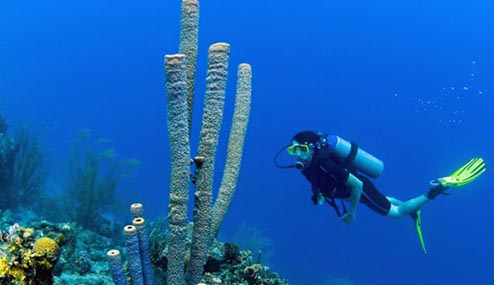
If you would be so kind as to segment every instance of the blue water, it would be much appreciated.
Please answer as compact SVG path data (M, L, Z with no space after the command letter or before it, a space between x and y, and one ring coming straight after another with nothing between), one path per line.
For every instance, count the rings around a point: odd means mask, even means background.
M220 40L231 43L231 75L218 161L218 182L222 167L234 96L236 66L245 61L253 67L253 86L252 111L237 192L219 237L229 240L241 224L257 228L271 241L269 264L292 284L330 284L331 278L348 278L355 284L494 284L491 263L494 255L494 220L490 202L494 199L492 174L494 114L491 109L494 99L494 36L494 5L488 1L475 0L463 1L332 1L208 0L201 3L200 36L197 97L193 151L197 146L207 47ZM144 203L149 217L166 216L170 168L166 120L166 99L164 87L163 56L178 51L180 1L90 1L3 1L0 6L0 105L13 129L33 119L55 128L48 138L53 166L51 187L60 189L72 138L80 128L90 128L95 137L108 137L121 156L139 158L142 163L131 180L122 185L122 195ZM483 156L489 168L479 180L448 197L440 197L423 208L423 229L429 254L422 253L410 219L394 220L376 215L361 204L354 224L347 226L337 219L331 208L311 205L309 185L297 170L279 170L272 165L272 156L296 132L307 129L319 130L357 141L362 147L385 161L385 172L374 182L384 194L404 199L425 193L429 180L449 173L472 157Z

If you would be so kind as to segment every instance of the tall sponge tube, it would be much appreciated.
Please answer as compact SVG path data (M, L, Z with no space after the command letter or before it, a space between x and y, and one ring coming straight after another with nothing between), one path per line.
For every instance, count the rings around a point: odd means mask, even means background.
M153 285L153 272L151 262L151 253L149 247L149 240L145 225L145 220L141 217L138 218L134 218L132 222L136 228L138 233L139 243L139 250L140 254L143 273L144 281L145 285Z
M210 245L212 200L214 165L221 125L222 121L227 79L230 47L228 43L217 43L210 46L208 54L208 67L206 81L206 90L198 154L204 158L203 162L196 166L195 172L196 182L196 190L194 194L195 199L194 208L194 224L190 263L187 268L186 277L186 284L190 285L194 285L200 281L206 261Z
M128 225L124 227L124 231L126 243L128 264L129 272L131 280L131 285L144 285L144 281L142 269L141 259L139 249L139 243L137 229L132 225Z
M183 271L185 255L187 219L187 212L190 166L190 153L188 123L187 116L188 116L186 94L186 62L185 55L181 54L165 55L165 79L167 94L167 115L168 135L170 144L171 156L171 169L170 188L168 212L169 234L169 245L167 271L167 285L183 285L185 281Z
M140 218L144 217L144 211L142 203L132 203L130 207L130 211L133 219L136 218Z
M120 251L115 249L113 249L107 252L107 256L109 263L111 275L115 285L127 285L125 273L124 274Z
M235 106L233 120L228 143L226 163L218 196L213 208L211 229L212 237L216 237L231 202L235 191L240 168L244 144L250 113L252 86L252 72L250 64L239 64L238 70Z
M188 127L190 132L192 120L192 111L194 95L198 48L199 20L199 10L200 6L198 0L183 0L181 8L181 19L180 40L179 53L185 55L187 59L186 73L187 81L187 97L188 119Z

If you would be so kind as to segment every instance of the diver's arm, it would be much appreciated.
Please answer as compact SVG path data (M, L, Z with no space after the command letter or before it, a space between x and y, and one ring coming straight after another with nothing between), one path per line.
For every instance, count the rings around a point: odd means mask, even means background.
M362 189L363 183L356 177L350 173L349 174L348 178L344 184L350 188L350 195L349 199L350 205L349 211L343 217L344 222L349 224L353 221L355 217L355 213L362 193Z

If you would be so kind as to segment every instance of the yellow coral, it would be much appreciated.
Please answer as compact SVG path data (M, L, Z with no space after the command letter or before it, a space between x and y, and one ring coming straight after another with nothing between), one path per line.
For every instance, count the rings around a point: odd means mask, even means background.
M14 266L10 265L7 257L1 257L0 260L0 278L4 278L4 280L8 280L9 284L17 284L22 285L26 284L26 275L25 271L21 268ZM12 282L14 283L9 283Z
M33 253L35 257L44 257L51 261L56 261L60 252L59 246L58 245L53 239L46 237L42 237L37 240L34 244L33 249Z
M0 244L0 284L33 285L38 277L37 274L48 274L55 264L60 252L59 246L53 239L45 237L38 239L34 244L33 249L30 248L31 242L34 238L34 230L17 226L16 225L14 234L11 234L8 241Z
M22 285L26 284L26 277L27 279L26 273L23 269L15 267L12 267L10 270L10 274L15 282L14 284L18 284Z
M8 263L8 259L5 255L5 257L0 258L0 277L3 277L7 275L9 271L10 267Z
M19 253L19 259L17 266L21 267L19 268L29 269L30 265L31 267L33 263L34 262L32 258L31 259L32 253L33 252L29 249L26 249L20 252Z
M30 228L23 228L22 237L23 239L27 239L33 236L34 232L34 229Z

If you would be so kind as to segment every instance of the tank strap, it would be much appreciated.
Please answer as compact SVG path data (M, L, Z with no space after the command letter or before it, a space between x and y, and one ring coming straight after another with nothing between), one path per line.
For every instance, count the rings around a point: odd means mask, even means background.
M334 198L332 198L324 197L325 201L334 209L338 217L342 217L342 213L341 213L340 209L336 203ZM343 214L346 214L347 212L346 206L345 205L343 201L343 199L340 199L341 204L343 209Z
M351 148L349 153L347 157L345 158L345 162L349 165L351 165L354 160L355 159L359 148L357 144L358 143L356 143L352 141L351 144Z

